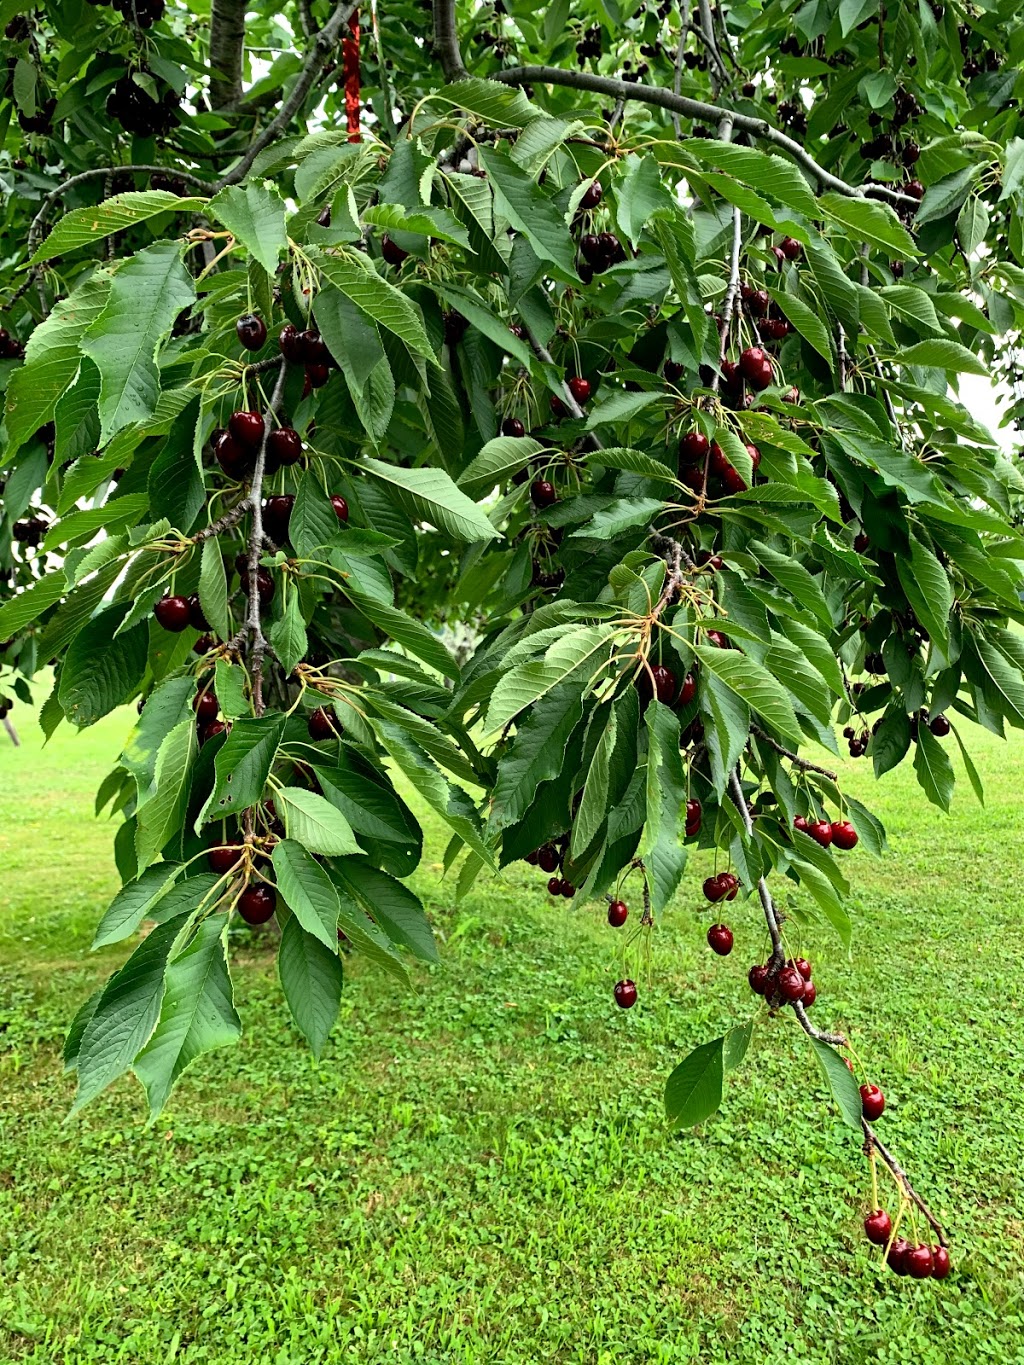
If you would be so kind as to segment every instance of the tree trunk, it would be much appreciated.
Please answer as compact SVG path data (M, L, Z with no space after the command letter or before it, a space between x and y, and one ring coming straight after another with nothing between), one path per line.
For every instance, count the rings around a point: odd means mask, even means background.
M211 107L215 110L231 109L240 101L242 94L242 60L245 32L246 0L212 0L210 46L211 85L210 90Z

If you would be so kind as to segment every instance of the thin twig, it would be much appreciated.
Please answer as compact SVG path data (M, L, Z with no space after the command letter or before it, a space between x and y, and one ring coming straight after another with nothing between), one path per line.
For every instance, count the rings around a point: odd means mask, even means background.
M512 85L549 84L590 91L615 99L635 100L673 111L691 119L716 122L727 112L718 105L675 95L672 91L658 87L630 83L581 71L565 70L556 67L528 65L511 68L494 73L493 80ZM785 150L802 166L819 180L823 187L852 198L877 197L896 205L918 205L916 200L885 185L855 186L849 184L819 165L800 143L761 119L735 112L730 115L734 126L741 131Z
M837 1032L831 1032L820 1030L811 1023L806 1013L806 1009L802 1002L796 1001L792 1006L799 1023L806 1033L814 1039L828 1043L834 1046L845 1046L849 1042L844 1034Z
M278 376L267 411L264 416L264 429L253 473L249 498L252 515L248 552L249 601L246 628L250 645L250 669L254 712L257 717L263 714L263 660L269 646L262 630L258 581L260 558L263 552L264 539L261 497L267 442L273 426L273 415L282 401L287 370L287 361L282 358Z
M718 48L709 0L698 0L699 24L697 30L709 55L711 85L714 98L717 98L723 85L728 84L729 76Z
M358 6L356 0L343 0L336 7L330 18L317 35L306 55L302 69L291 91L274 118L254 140L243 156L229 172L212 187L217 191L241 181L246 176L259 154L284 131L302 105L321 70L338 43L343 29Z
M196 533L192 538L193 543L200 543L205 540L219 535L224 531L231 529L240 522L246 513L251 507L251 494L243 498L218 519Z
M902 1166L879 1138L868 1121L862 1118L862 1127L865 1134L865 1150L873 1149L877 1152L896 1179L904 1193L919 1209L937 1235L942 1246L947 1244L945 1232L940 1222L914 1188Z
M751 732L780 754L802 770L815 772L835 782L839 781L837 773L805 759L782 745L756 725L751 725Z
M682 75L688 31L689 17L689 5L688 0L683 0L681 7L681 28L674 61L673 76L673 93L677 98L681 96ZM677 140L681 138L681 122L678 110L672 110L671 116L674 132Z
M773 901L764 875L758 879L757 887L773 947L769 967L780 968L785 959L785 952L781 937L780 918ZM738 767L730 775L729 784L732 798L740 813L748 838L753 835L753 821L743 791Z

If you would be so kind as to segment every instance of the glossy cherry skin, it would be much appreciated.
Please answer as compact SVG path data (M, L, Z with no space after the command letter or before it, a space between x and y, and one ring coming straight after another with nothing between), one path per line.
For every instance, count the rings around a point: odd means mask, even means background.
M571 884L567 879L563 878L561 881L560 893L563 898L572 899L576 894L576 887Z
M560 855L554 845L546 844L538 853L538 863L542 871L553 874L559 868L561 861Z
M307 365L306 372L311 388L315 389L324 387L330 378L330 369L329 364L318 362Z
M208 851L208 862L211 869L215 874L222 875L231 871L241 860L244 846L237 844L229 844L213 848Z
M758 447L751 443L744 443L747 452L751 460L753 470L756 472L760 465L762 456Z
M678 706L685 706L690 704L696 695L697 681L695 674L691 671L685 675L677 701Z
M241 918L251 925L263 924L270 919L276 908L276 896L272 888L264 884L256 884L246 888L239 898L237 907Z
M381 241L381 254L386 263L399 269L410 254L392 240L389 236L385 235Z
M809 831L809 822L804 815L799 814L794 818L793 825L793 829L801 831L805 833Z
M199 594L195 591L188 600L188 622L193 630L210 630L210 624L203 611L203 606L199 599Z
M169 595L157 601L153 609L153 614L159 624L165 629L175 633L180 633L189 627L191 614L189 601L184 597L176 595Z
M702 822L702 809L700 801L696 799L691 799L686 802L685 825L686 835L691 836L699 833Z
M747 484L738 471L734 467L730 465L722 477L722 482L725 492L729 494L735 494L743 492L747 489Z
M806 981L810 981L812 977L812 967L809 961L804 958L799 958L790 963L786 964L796 967Z
M264 426L263 416L258 412L250 410L240 410L231 414L228 425L229 431L242 446L251 449L258 448L263 438Z
M587 379L577 376L572 376L567 382L569 390L577 403L582 406L591 398L592 386Z
M746 348L740 355L738 362L739 369L744 378L750 382L759 376L763 366L766 362L770 364L770 358L767 352L761 347L754 346Z
M669 359L665 361L663 368L663 375L668 382L675 384L682 378L684 371L684 366L680 363Z
M663 704L671 706L675 699L678 691L678 681L673 671L662 665L654 665L649 668L644 667L636 677L636 687L641 696L649 700L654 696Z
M816 820L808 824L807 833L825 849L831 845L833 836L830 822L822 820Z
M817 992L815 984L811 981L806 981L804 987L802 998L802 1003L806 1009L815 1004Z
M263 320L254 314L248 314L239 318L236 322L236 337L244 349L251 351L257 351L263 347L267 338L267 327Z
M929 726L931 733L937 737L942 738L948 735L951 729L951 724L947 717L943 714L939 714L930 721Z
M244 477L251 467L251 452L229 430L223 430L215 434L212 443L213 454L224 473L230 478L238 480Z
M679 447L680 459L689 464L694 464L702 460L708 455L710 447L709 438L702 432L695 429L686 433L680 438Z
M886 1258L888 1266L895 1274L903 1276L909 1274L906 1262L907 1255L910 1250L910 1245L904 1238L898 1237L892 1243Z
M302 440L297 431L289 427L280 427L270 433L267 444L267 456L280 466L292 466L302 458Z
M878 1086L870 1084L860 1085L860 1094L862 1102L862 1110L864 1118L870 1122L877 1120L885 1110L885 1096Z
M714 924L707 930L707 940L709 945L716 954L722 956L728 955L732 950L734 939L731 929L723 924Z
M883 1246L887 1244L892 1232L892 1223L891 1218L887 1211L883 1209L872 1211L864 1220L864 1229L868 1240L874 1245Z
M275 543L280 544L288 539L290 518L294 506L295 496L287 493L286 495L277 495L268 499L263 508L263 523L265 531Z
M783 999L791 1003L802 999L806 984L803 977L795 967L784 967L778 977L778 990Z
M199 741L202 746L218 734L225 732L230 728L225 720L215 719L199 726Z
M842 850L849 850L856 846L859 840L857 832L850 822L845 820L831 823L832 844Z
M910 1248L905 1254L904 1258L908 1273L911 1278L922 1280L931 1277L933 1270L933 1259L930 1245L920 1244Z
M319 332L314 329L307 329L298 334L302 358L307 367L318 365L328 366L330 360L330 353Z
M508 437L521 438L525 436L525 427L523 422L519 419L515 417L507 417L502 424L501 430L503 435Z
M593 180L588 184L579 203L579 207L584 210L594 210L600 202L603 196L603 190L599 181Z
M556 395L551 395L549 400L550 410L555 418L560 419L566 416L568 412L566 405L562 398Z
M349 511L347 502L343 496L335 494L330 499L336 515L339 521L347 523L349 516Z
M779 245L782 252L786 259L792 261L797 259L801 256L803 249L802 244L791 237L785 237Z
M950 1256L947 1247L936 1245L931 1248L933 1263L932 1278L939 1280L945 1279L949 1275L951 1268Z
M748 982L752 991L758 995L764 995L766 986L768 979L768 970L764 965L758 964L753 964L748 971Z
M278 337L278 345L283 356L288 360L294 362L300 362L303 358L303 349L298 330L290 322L282 327Z
M531 498L535 506L540 509L545 509L552 506L558 501L557 492L554 486L549 480L535 480L531 487L530 492Z
M554 876L549 879L547 886L548 892L553 896L561 896L562 879L558 876Z
M600 237L591 233L582 235L579 243L580 253L589 264L594 265L604 256L604 249Z
M613 927L620 927L625 923L629 913L627 905L623 901L616 899L609 903L607 915L608 923Z
M205 724L216 720L219 713L219 703L215 694L211 690L197 695L193 704L198 723Z
M621 1008L626 1009L631 1008L637 1001L637 987L632 980L626 979L618 982L614 988L614 998L617 1005Z
M307 726L310 737L315 741L321 742L336 739L341 731L341 727L334 715L333 708L319 707L310 714L307 721Z

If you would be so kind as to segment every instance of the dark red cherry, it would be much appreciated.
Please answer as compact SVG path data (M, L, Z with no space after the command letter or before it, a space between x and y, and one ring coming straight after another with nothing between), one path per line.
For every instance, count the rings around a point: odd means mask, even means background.
M704 460L709 453L710 445L708 437L702 432L698 430L691 430L683 435L680 440L679 447L680 461L692 465Z
M262 441L264 429L264 418L259 412L242 410L232 413L229 419L229 432L242 446L253 450L258 449Z
M758 964L753 964L748 971L748 982L753 992L759 995L764 995L766 986L768 979L768 970L764 965Z
M560 867L561 858L555 845L548 843L539 850L538 861L541 870L547 873L553 873Z
M547 887L549 894L553 896L561 896L562 879L557 875L551 877L548 882Z
M732 930L726 924L714 924L707 930L707 940L709 945L717 955L726 956L731 952L734 940Z
M751 460L752 468L756 472L761 464L761 453L758 447L751 443L744 443L747 452Z
M702 809L700 801L696 799L689 799L686 804L685 826L686 835L691 837L700 832L702 821Z
M793 829L805 832L809 832L809 822L804 815L798 814L793 821Z
M270 433L267 444L267 457L280 466L290 466L298 462L302 455L302 441L297 431L289 427L280 427Z
M722 477L722 484L726 493L731 494L741 493L747 489L747 485L737 469L730 465Z
M609 903L607 915L608 923L613 927L620 927L625 923L629 913L627 905L621 900L615 899Z
M806 981L812 980L812 965L806 958L799 958L786 965L792 965L799 971Z
M381 254L386 263L399 269L410 254L392 240L389 236L385 235L381 241Z
M319 332L314 329L307 329L298 334L302 358L307 367L317 365L328 365L330 361L330 353Z
M908 1274L911 1278L922 1280L931 1277L933 1270L933 1260L931 1247L924 1244L919 1244L908 1249L904 1258Z
M811 1006L815 1003L817 992L815 983L811 981L806 981L804 987L802 998L803 1005L807 1008Z
M692 701L696 693L697 682L694 672L690 671L685 675L677 702L678 706L686 706Z
M652 665L649 670L645 666L637 676L636 685L641 697L648 699L654 696L665 705L672 705L677 695L678 683L674 672L663 665Z
M782 252L786 259L792 261L797 259L801 256L803 248L801 243L788 236L783 239L779 245Z
M716 903L725 898L728 892L728 886L723 884L719 876L711 876L704 880L702 887L703 893L709 902Z
M330 499L336 515L339 521L347 523L349 516L349 510L347 502L345 498L338 494L334 494Z
M268 536L278 545L288 540L290 517L294 506L295 498L293 494L273 496L263 506L263 526Z
M878 1209L869 1214L864 1221L864 1228L866 1236L872 1244L882 1246L886 1245L891 1235L892 1229L892 1221L887 1211L883 1209Z
M311 363L306 366L306 373L311 389L318 389L324 387L330 379L330 366L325 363Z
M728 647L728 642L723 633L715 629L707 630L705 637L707 644L714 647L723 649Z
M753 383L759 376L763 366L767 362L770 366L770 358L763 348L754 346L746 348L740 355L738 363L740 371L745 379Z
M576 894L576 887L566 879L564 878L561 880L560 893L563 898L572 899Z
M663 368L663 375L667 382L675 384L682 378L684 371L684 366L680 363L669 359L665 361Z
M241 860L243 852L243 845L233 843L211 848L208 852L208 862L212 871L219 875L223 875L236 867Z
M800 972L794 967L783 967L778 976L778 990L783 999L791 1003L802 999L806 983Z
M525 436L525 425L521 420L515 417L508 417L503 420L501 430L503 435L508 437L521 438Z
M215 694L210 690L197 695L193 704L198 723L207 724L217 719L219 712L219 703Z
M318 214L316 221L318 225L324 228L330 228L332 219L332 210L330 204L325 204Z
M238 480L244 477L251 467L251 453L229 430L222 430L215 434L212 445L214 456L225 474L230 478Z
M895 1274L903 1276L909 1273L906 1261L907 1255L911 1248L909 1243L903 1237L897 1237L891 1244L885 1260L889 1267Z
M319 707L310 714L307 721L307 726L310 737L315 741L320 742L334 740L339 736L342 727L338 721L332 707Z
M535 506L540 509L545 509L553 505L558 501L557 492L553 484L546 480L536 480L531 486L531 498Z
M193 594L188 598L189 610L189 624L193 628L202 632L210 631L210 626L203 611L198 594Z
M276 894L270 886L263 884L247 886L238 899L238 911L242 918L251 925L263 924L270 919L276 908Z
M932 1278L939 1280L945 1279L949 1275L951 1268L951 1262L948 1249L944 1246L936 1245L931 1248L933 1261Z
M937 737L942 738L948 735L951 729L951 724L947 717L943 714L939 714L930 721L929 726L931 733Z
M885 1096L878 1086L870 1084L860 1085L860 1094L862 1102L862 1110L864 1118L871 1122L878 1120L885 1108Z
M199 741L202 746L216 735L224 732L230 729L229 725L224 721L220 719L215 719L199 726Z
M588 184L579 203L579 207L584 210L594 210L600 202L603 196L603 190L600 182L593 180Z
M614 988L614 996L616 1004L621 1008L626 1009L631 1008L637 1001L637 989L635 984L632 980L626 979L618 982Z
M925 186L918 179L913 179L901 186L904 193L915 199L920 200L924 197L925 191Z
M187 629L190 623L190 608L188 598L176 595L168 595L156 602L153 611L154 616L159 624L165 629L175 633L179 633Z
M288 361L299 362L303 359L303 349L299 333L295 326L290 323L286 323L279 332L278 343L281 353Z
M246 314L238 319L235 326L237 339L246 350L257 351L263 347L267 338L267 328L265 322L255 314Z
M574 376L569 378L567 382L569 390L579 406L585 405L591 396L592 388L590 381L582 377Z
M595 234L584 234L580 239L579 246L581 254L590 265L596 264L602 257L604 253L602 243L599 236Z

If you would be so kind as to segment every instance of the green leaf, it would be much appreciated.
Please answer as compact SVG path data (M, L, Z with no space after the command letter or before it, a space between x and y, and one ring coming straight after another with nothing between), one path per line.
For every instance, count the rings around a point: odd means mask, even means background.
M919 725L914 764L919 783L931 802L948 813L955 782L955 774L945 749L924 723Z
M207 873L180 879L182 864L161 863L147 869L136 880L128 883L119 891L101 920L91 947L95 949L121 941L135 932L145 918L155 918L162 922L178 918L200 906L220 880L215 874Z
M445 209L437 206L409 209L399 204L390 203L369 206L362 211L361 218L364 223L381 228L388 232L406 232L457 244L472 253L472 248L467 231L455 217Z
M893 363L902 366L916 366L940 368L958 373L968 373L987 376L988 370L981 359L961 343L945 339L931 338L917 343L893 357Z
M268 182L262 184L232 185L219 192L208 204L207 211L228 230L264 268L272 277L276 272L279 260L288 249L286 222L286 206L275 186Z
M182 263L183 246L178 241L158 242L138 252L118 269L111 282L109 296L105 308L82 338L82 351L95 362L100 374L99 411L103 444L130 424L147 418L154 412L161 388L156 354L169 333L179 313L195 301L194 282Z
M807 305L795 296L776 289L769 289L769 294L787 319L804 338L826 361L831 366L832 364L832 350L828 328L817 314Z
M748 1050L753 1031L754 1019L750 1018L745 1025L736 1025L728 1031L723 1040L723 1061L725 1074L735 1069L742 1063Z
M782 587L804 606L828 629L832 629L832 616L830 607L818 582L799 561L775 550L760 541L750 542L749 550Z
M847 913L842 905L833 882L820 868L802 858L792 858L792 865L799 875L801 885L808 890L826 918L838 934L845 948L849 948L852 937L852 927ZM802 851L806 851L806 844L801 841Z
M67 719L79 729L90 725L129 699L142 681L147 664L148 648L148 630L141 625L115 637L114 632L123 615L123 606L115 605L107 608L87 623L70 645L60 672L59 699Z
M764 721L782 737L799 745L804 739L788 693L769 671L750 657L736 650L717 648L700 644L696 650L697 656L707 671L717 677L762 717Z
M661 499L639 498L616 499L610 506L598 512L580 528L572 533L573 538L591 538L608 541L628 529L645 525L666 509Z
M278 962L282 986L290 1010L296 1024L308 1042L315 1058L319 1059L339 1012L343 983L343 966L336 947L331 951L315 936L307 932L294 915L288 918L282 931Z
M976 196L972 196L965 201L957 219L957 233L964 253L968 256L972 255L985 240L989 226L989 213L984 201Z
M184 914L156 927L139 945L128 960L109 980L93 1014L83 1032L77 1058L78 1088L72 1113L77 1113L109 1084L128 1069L155 1029L159 1020L164 992L166 962L172 946L188 917Z
M501 127L523 127L543 115L520 90L497 82L476 78L468 78L444 86L429 96L431 102L446 102L477 116L486 123Z
M844 792L844 812L853 824L863 846L870 852L880 857L887 847L884 826L863 804Z
M904 710L891 710L884 715L878 728L871 737L871 752L875 777L880 777L900 763L908 751L911 741L910 722Z
M197 826L235 814L255 804L262 796L287 723L287 717L282 714L270 714L260 717L243 717L235 721L230 733L215 757L215 787L199 816Z
M716 166L735 176L741 182L763 192L770 198L795 210L809 219L820 217L816 199L803 175L792 162L780 156L769 154L754 148L743 148L713 139L691 139L686 143L687 151L700 162Z
M23 591L12 597L0 607L0 637L7 638L18 633L60 599L67 590L68 584L63 570L57 570L33 582Z
M852 198L832 192L820 196L818 202L831 220L846 228L852 240L871 244L891 257L910 260L921 254L912 238L890 207L877 201L864 198Z
M979 804L984 805L984 788L981 778L957 728L954 725L953 730L969 780Z
M808 1035L808 1039L837 1104L844 1122L857 1131L861 1131L862 1105L857 1080L847 1067L843 1058L830 1044Z
M136 828L136 844L139 869L145 868L181 827L187 810L191 771L198 747L195 717L190 713L175 725L161 744L156 762L153 794L139 810Z
M166 968L166 985L159 1022L148 1044L135 1060L133 1068L147 1092L151 1118L160 1113L177 1078L196 1057L214 1048L234 1043L242 1035L241 1022L235 1009L225 949L226 917L217 913L201 921L191 942Z
M583 789L582 798L572 825L571 838L571 854L574 859L582 857L596 836L607 813L609 798L609 777L611 760L616 745L618 722L615 707L608 707L606 722L593 754Z
M251 714L251 707L246 693L247 681L244 669L224 658L218 658L215 667L215 676L214 689L223 715L232 720Z
M573 280L578 278L575 266L576 247L564 218L551 198L540 189L535 178L527 174L503 152L492 146L480 146L479 151L480 164L486 172L494 192L496 211L506 219L516 231L524 234L539 259L551 261Z
M676 713L658 701L650 701L644 716L648 740L646 815L642 851L650 883L652 909L655 915L660 915L679 886L689 856L680 839L689 787L679 748L680 723Z
M510 437L500 436L487 442L458 478L458 486L470 497L487 494L498 484L503 483L528 465L537 454L544 449L542 444L530 437Z
M642 392L638 393L621 390L613 390L605 396L601 398L587 416L586 429L592 430L603 424L619 424L627 421L646 408L654 404L665 404L665 394L657 392Z
M705 1121L715 1113L721 1104L724 1079L723 1050L724 1038L719 1038L698 1047L676 1066L669 1077L665 1089L665 1106L666 1116L673 1130L695 1126Z
M303 928L319 940L332 952L337 952L337 930L340 905L337 891L324 869L307 850L293 840L287 839L279 841L274 849L272 859L279 892Z
M547 648L543 658L515 666L500 678L491 697L485 729L488 734L498 733L527 706L545 696L585 665L591 673L596 672L603 659L607 657L614 628L601 624L566 631Z
M221 640L229 640L231 633L227 603L227 579L220 544L217 537L211 535L202 545L198 593L202 610L212 629Z
M459 680L459 668L447 647L427 626L399 609L386 604L361 591L351 582L346 585L345 591L352 604L393 640L421 660L453 680Z
M499 534L478 506L458 488L447 473L437 468L400 468L369 457L363 457L362 465L369 473L389 486L399 502L414 519L427 521L454 538L470 543L497 538Z
M867 18L877 12L879 0L841 0L838 11L842 35L845 38Z
M407 948L419 959L430 962L439 961L434 935L419 897L405 884L360 858L347 858L335 862L335 868L348 890L360 905L383 929L393 943Z
M169 191L149 190L118 194L97 205L72 210L59 221L28 263L34 265L118 232L127 230L152 217L169 210L178 213L193 213L202 208L205 202L202 197L181 198Z
M674 203L668 189L662 181L660 169L655 158L649 154L642 157L629 153L625 160L625 173L616 180L615 194L617 223L621 231L635 247L644 228L656 215L673 212Z
M318 251L315 256L315 263L325 278L355 304L370 322L394 334L416 355L422 356L433 365L437 365L437 358L428 338L419 309L406 295L377 273L371 261L361 253L353 252L330 256Z
M490 830L497 832L521 820L532 803L539 785L559 775L569 737L582 719L583 709L578 687L570 683L556 688L534 705L518 726L512 747L499 760L496 780L492 791L488 824Z
M679 482L674 471L653 456L643 451L626 447L605 447L589 456L590 463L634 473L642 477L673 484L677 486Z
M949 621L954 599L953 589L945 571L935 554L916 535L910 537L910 554L909 561L901 554L896 556L897 572L908 601L918 620L927 630L930 637L945 653L949 639Z
M295 667L305 656L308 646L308 638L297 591L291 591L288 595L281 617L267 626L267 635L286 675L290 675Z
M341 855L358 853L362 851L345 816L329 801L315 792L294 786L275 790L275 807L284 820L288 837L311 852L328 855Z

